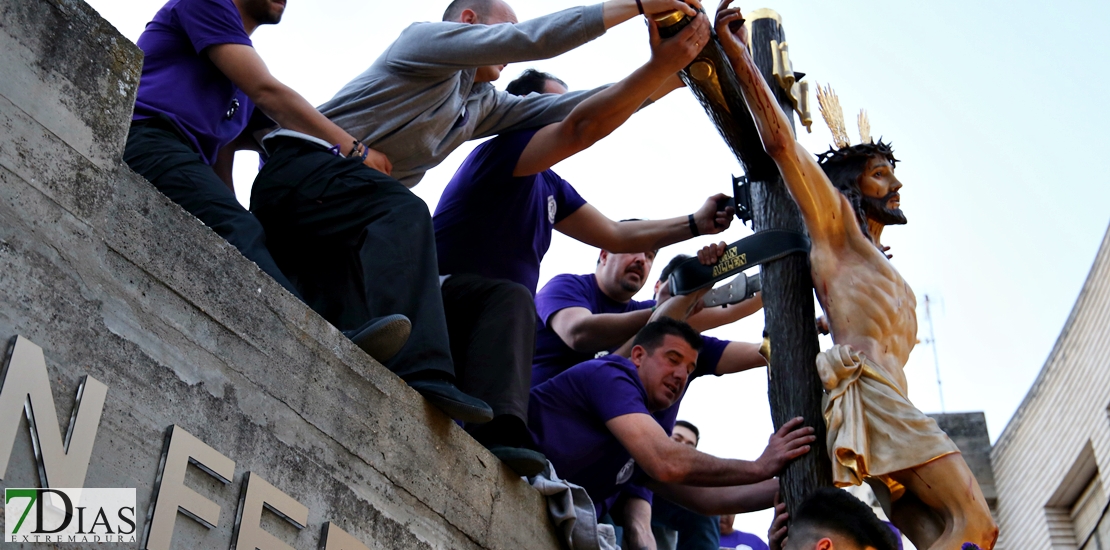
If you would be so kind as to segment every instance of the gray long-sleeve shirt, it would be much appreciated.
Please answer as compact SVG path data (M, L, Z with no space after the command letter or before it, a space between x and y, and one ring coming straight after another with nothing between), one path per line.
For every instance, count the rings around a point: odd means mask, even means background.
M354 137L386 155L393 165L393 176L410 188L463 142L518 129L541 126L562 120L580 102L601 89L557 95L539 93L520 98L495 89L490 83L473 83L478 67L552 58L596 38L605 32L602 4L569 9L517 24L480 25L449 22L417 23L406 28L398 38L366 71L343 87L333 98L318 109Z

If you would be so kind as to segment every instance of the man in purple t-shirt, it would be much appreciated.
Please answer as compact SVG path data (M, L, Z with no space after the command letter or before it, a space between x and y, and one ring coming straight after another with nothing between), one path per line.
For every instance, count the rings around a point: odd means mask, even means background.
M496 416L492 422L467 428L474 437L523 476L540 472L547 461L534 451L525 424L534 337L534 296L541 262L555 229L588 243L623 250L646 250L690 238L700 233L718 233L729 226L732 212L718 209L719 195L708 199L697 213L672 219L621 224L611 221L585 202L573 187L550 169L552 165L584 149L613 131L648 101L664 95L679 84L675 74L695 58L700 19L674 38L661 40L654 26L650 28L652 59L628 77L577 105L563 121L532 129L504 133L476 148L465 160L444 191L433 218L445 313L460 388L490 404ZM533 89L522 88L520 80L509 85L510 93L537 98L531 92L565 94L568 89L550 76L533 82Z
M756 535L734 529L735 514L726 514L719 517L719 548L724 549L749 550L769 550L767 545L761 538Z
M250 142L251 121L257 104L264 126L273 124L267 117L287 128L338 146L336 151L365 157L367 165L387 167L383 157L355 142L354 138L322 115L297 93L274 79L252 46L250 35L261 25L279 23L287 3L281 0L171 0L158 11L137 41L145 57L124 158L130 167L232 244L289 291L300 297L298 290L280 270L267 247L265 233L259 221L236 200L231 178L234 149L258 147ZM402 316L396 315L374 320L349 334L363 349L382 362L389 359L407 340L409 321Z
M581 363L532 389L528 424L541 451L551 460L557 475L585 488L593 500L599 517L607 511L607 501L621 491L640 470L645 477L638 481L671 500L702 514L737 513L771 507L779 485L773 478L789 462L808 451L814 439L812 428L801 427L801 418L791 420L772 436L764 453L754 462L716 458L670 439L655 414L672 406L684 391L689 374L695 370L701 338L688 324L668 318L647 324L634 338L629 358L614 355Z
M536 386L563 371L602 352L613 352L628 340L651 319L666 316L683 318L688 304L685 300L671 301L666 281L674 267L689 256L677 255L664 269L655 287L659 300L636 301L631 298L645 285L653 265L655 253L617 254L602 249L594 274L580 275L562 274L552 278L536 296L536 309L539 317L531 385ZM766 365L766 361L759 353L759 344L752 343L716 341L725 343L725 347L716 355L712 373L720 376ZM702 309L690 317L688 321L697 330L706 330L736 321L759 310L763 304L758 296L727 308Z

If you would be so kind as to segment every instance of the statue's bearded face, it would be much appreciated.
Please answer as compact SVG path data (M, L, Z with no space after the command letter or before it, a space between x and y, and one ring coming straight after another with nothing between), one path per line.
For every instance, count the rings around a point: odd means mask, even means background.
M884 156L872 156L868 161L859 177L858 183L861 196L861 206L867 218L884 225L897 225L906 224L907 220L900 207L900 196L899 191L903 184L895 177L893 164Z

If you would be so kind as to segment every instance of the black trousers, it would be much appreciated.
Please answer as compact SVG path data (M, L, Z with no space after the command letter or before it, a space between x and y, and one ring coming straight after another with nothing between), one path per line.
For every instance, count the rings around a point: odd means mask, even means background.
M473 274L456 274L448 278L441 286L458 386L462 391L489 404L495 415L494 422L476 427L475 438L481 442L525 446L531 441L526 429L527 411L536 328L536 312L533 298L527 287L511 281L489 278Z
M124 152L124 160L133 170L144 177L169 198L199 219L234 246L246 257L254 262L276 281L295 295L299 296L295 287L279 268L267 247L266 235L261 222L238 202L234 194L170 122L159 119L148 119L132 123Z
M300 291L306 303L340 330L354 330L375 317L403 313L412 321L412 332L406 346L386 366L401 377L412 379L436 370L453 377L454 372L439 285L433 226L428 206L399 182L354 160L337 157L321 146L294 138L275 138L266 143L273 153L255 179L250 207L268 233L274 259Z

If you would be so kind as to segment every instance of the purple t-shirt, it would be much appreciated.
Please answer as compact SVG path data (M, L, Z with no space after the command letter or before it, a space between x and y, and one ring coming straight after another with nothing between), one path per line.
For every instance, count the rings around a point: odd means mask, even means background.
M240 15L232 0L170 0L157 13L139 38L137 44L145 55L133 117L134 121L163 115L169 118L190 141L205 162L210 165L215 163L218 150L238 136L247 125L254 107L250 101L209 59L204 50L211 46L223 44L252 45Z
M734 531L728 535L721 535L719 544L720 548L751 550L769 550L768 545L760 538L756 535L739 531Z
M541 260L550 246L553 226L587 203L571 185L551 170L530 176L514 177L512 173L523 151L537 131L533 129L500 135L478 146L464 161L443 192L433 217L440 274L468 273L517 282L536 294Z
M593 501L599 518L607 511L607 501L632 479L637 470L630 454L604 424L613 418L634 413L651 414L646 405L646 393L634 364L621 356L611 356L579 364L531 390L528 411L530 429L539 449L553 463L557 475L586 489Z
M655 305L655 300L640 301L632 300L626 303L618 302L610 298L601 291L594 274L582 275L561 274L551 279L536 295L536 308L539 319L533 365L531 385L534 387L577 364L593 358L593 354L578 352L570 348L549 325L550 318L557 312L570 307L582 307L594 314L616 314L648 309ZM719 360L729 342L703 335L703 348L699 353L697 369L690 379L707 374L715 374Z

